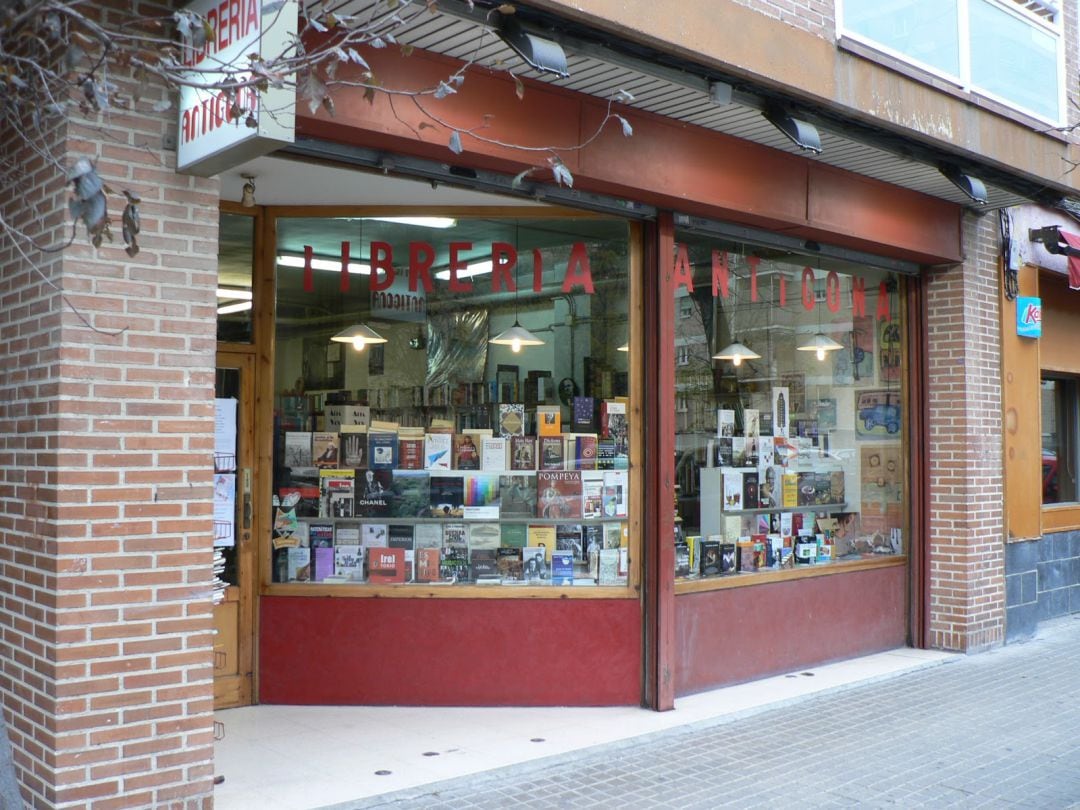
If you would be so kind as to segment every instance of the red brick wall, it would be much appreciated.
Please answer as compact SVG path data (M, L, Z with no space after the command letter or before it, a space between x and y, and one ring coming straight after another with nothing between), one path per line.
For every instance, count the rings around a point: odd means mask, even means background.
M999 315L998 225L995 214L979 217L967 216L964 233L966 262L952 269L931 272L927 286L929 363L930 573L930 646L951 650L976 651L1004 642L1004 615L1003 500Z
M828 39L833 39L835 31L835 0L734 0L735 2L792 26L818 35Z
M36 807L209 807L212 790L211 501L218 181L176 176L161 144L171 113L162 116L114 114L107 138L97 129L79 126L58 135L56 153L65 163L83 154L95 158L104 181L116 191L128 187L142 196L142 252L132 261L119 246L89 247L81 230L74 246L51 258L35 253L32 258L99 332L92 331L4 240L0 249L0 494L0 626L5 648L0 687L25 797ZM44 167L3 204L3 215L19 218L47 242L59 240L68 193L54 172ZM113 200L114 232L119 242L119 204ZM40 231L38 211L50 212Z

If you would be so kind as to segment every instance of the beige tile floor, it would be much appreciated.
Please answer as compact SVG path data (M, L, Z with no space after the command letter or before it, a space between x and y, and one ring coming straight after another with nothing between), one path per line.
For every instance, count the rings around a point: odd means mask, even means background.
M708 723L776 706L814 694L893 676L952 660L951 654L904 648L680 698L674 711L661 713L630 707L580 708L485 708L257 706L218 712L216 718L224 724L225 735L216 745L216 773L226 780L214 790L217 810L303 810L351 801L516 764L677 727Z

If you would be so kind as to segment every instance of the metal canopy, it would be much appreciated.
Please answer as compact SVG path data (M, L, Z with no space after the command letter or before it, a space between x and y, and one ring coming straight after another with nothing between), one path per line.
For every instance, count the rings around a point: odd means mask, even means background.
M696 72L679 66L662 64L562 32L556 37L567 53L567 79L534 70L495 34L493 23L498 14L477 4L475 10L456 0L441 0L433 13L424 2L401 3L391 12L385 0L346 0L326 4L336 12L362 19L385 20L386 29L401 44L511 72L519 76L607 100L623 89L634 97L625 105L793 154L968 207L972 201L940 173L938 163L949 155L856 122L841 120L835 114L822 110L812 120L821 133L822 153L815 155L799 149L763 117L759 99L737 90L731 103L720 105L711 100L705 67ZM977 209L986 210L1022 204L1031 200L1036 190L1018 178L1012 183L980 173L987 186L988 202ZM628 42L627 49L644 50ZM581 28L567 25L570 32Z

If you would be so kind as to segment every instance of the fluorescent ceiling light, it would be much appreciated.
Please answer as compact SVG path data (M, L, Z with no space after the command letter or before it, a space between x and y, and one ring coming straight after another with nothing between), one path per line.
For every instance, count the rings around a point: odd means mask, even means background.
M457 223L456 219L444 217L412 216L401 216L399 217L364 217L363 220L370 220L440 229L444 229L454 227Z
M470 264L463 270L457 272L457 278L462 279L483 274L491 274L493 266L491 261L477 262L479 263ZM442 280L448 280L450 277L450 271L447 269L436 272L435 278Z
M217 290L217 297L227 299L252 300L252 291L247 289L232 289L219 287Z
M243 302L221 306L217 310L217 314L230 314L250 310L252 309L252 301L243 301Z
M341 260L313 258L311 262L311 267L316 270L321 270L341 273ZM303 256L279 255L276 260L279 266L297 268L304 268L304 260ZM370 266L363 263L349 262L349 274L370 274Z

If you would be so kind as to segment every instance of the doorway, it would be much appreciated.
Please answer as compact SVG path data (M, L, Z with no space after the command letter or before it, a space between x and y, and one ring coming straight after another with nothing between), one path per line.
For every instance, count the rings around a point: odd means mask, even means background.
M216 417L214 510L215 550L223 556L224 570L217 576L226 583L223 600L214 607L214 680L215 710L250 705L254 702L255 584L257 569L253 538L257 536L255 511L253 507L254 465L254 354L250 352L218 350L215 391Z

